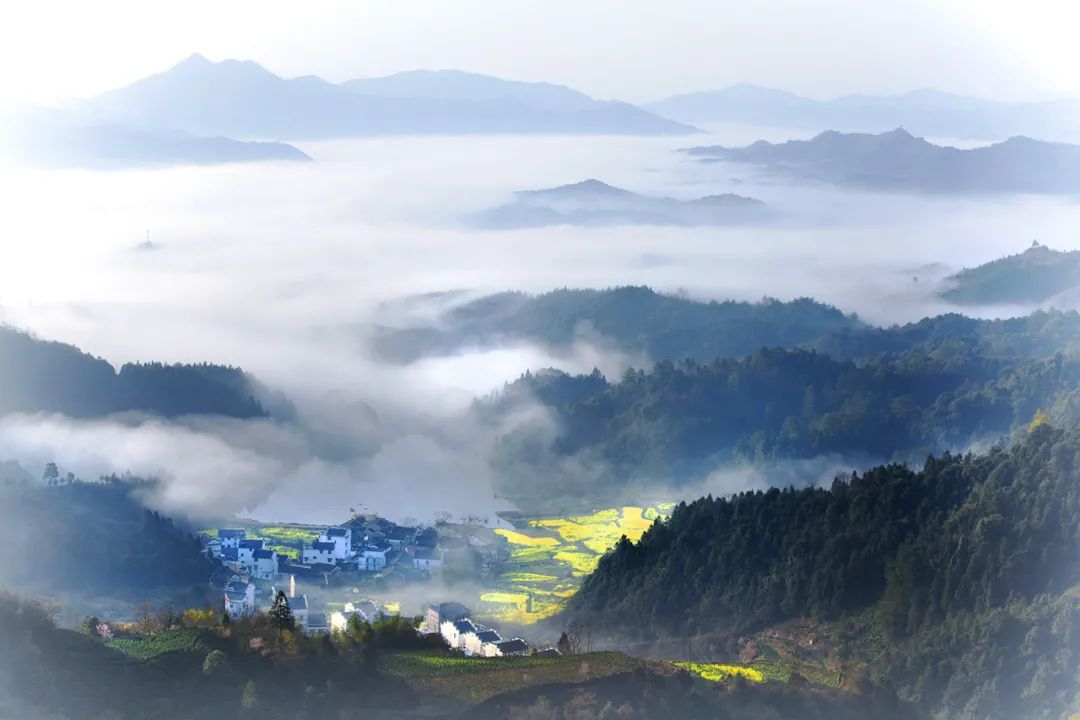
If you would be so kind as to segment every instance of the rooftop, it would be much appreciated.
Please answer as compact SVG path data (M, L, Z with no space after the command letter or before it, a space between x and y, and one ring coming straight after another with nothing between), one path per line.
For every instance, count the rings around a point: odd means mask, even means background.
M344 537L350 532L348 529L339 527L331 527L327 528L324 534L328 537Z
M467 616L471 614L470 609L460 603L454 602L445 602L436 605L432 605L430 609L434 610L442 620L456 620Z
M325 542L317 541L312 543L311 547L316 550L325 552L334 550L336 546L333 542Z
M218 538L246 538L246 531L242 529L218 529L217 534Z
M497 643L496 642L496 647L503 653L523 652L528 650L528 644L523 639L517 638L513 639Z
M255 560L266 559L276 559L276 551L269 550L265 549L258 549L254 551L253 556Z
M471 620L467 618L463 618L453 623L459 633L477 632L477 629Z

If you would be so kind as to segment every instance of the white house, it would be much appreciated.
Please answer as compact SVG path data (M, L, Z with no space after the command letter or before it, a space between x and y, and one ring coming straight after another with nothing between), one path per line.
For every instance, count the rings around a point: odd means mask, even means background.
M335 556L336 544L332 542L317 541L303 548L301 562L305 565L325 564L332 565L335 563Z
M251 572L252 577L263 580L272 580L277 578L279 564L277 552L272 550L260 549L253 552L253 566Z
M357 567L359 571L374 572L380 571L386 567L387 563L387 557L390 550L389 544L371 544L365 545L357 555Z
M484 656L484 644L495 644L501 642L502 639L498 632L492 629L477 626L476 631L465 633L463 641L463 649L466 655L473 656Z
M226 585L224 591L224 604L225 612L232 618L252 617L255 613L255 588L252 584L242 581L239 577L233 576Z
M446 602L433 605L427 607L420 628L421 634L439 634L442 622L447 621L456 621L467 617L472 613L466 606L455 602Z
M345 560L352 554L352 531L350 528L338 527L329 527L320 534L318 541L324 543L334 543L334 560Z
M448 620L441 623L439 631L451 649L460 650L464 650L464 638L466 634L478 632L475 626L467 617L456 621L452 621Z
M242 529L219 529L217 533L219 543L222 548L231 548L236 549L240 541L246 539L246 531Z
M255 551L263 549L263 540L244 539L239 541L238 546L238 560L241 565L246 568L249 572L253 572L255 564L254 555Z
M522 638L512 638L514 639L493 643L484 643L482 654L486 657L503 657L518 656L527 654L529 650L529 646Z
M437 569L443 565L443 555L442 551L436 548L417 547L414 551L413 556L413 567L431 571Z

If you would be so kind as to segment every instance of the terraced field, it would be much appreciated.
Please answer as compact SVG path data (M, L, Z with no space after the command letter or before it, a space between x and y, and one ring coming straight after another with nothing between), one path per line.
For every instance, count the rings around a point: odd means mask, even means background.
M589 514L555 518L536 518L513 530L499 529L495 531L511 545L511 568L497 578L491 591L482 594L475 610L480 618L495 622L530 624L556 614L564 602L576 592L585 576L594 570L601 556L623 537L636 541L656 519L665 516L672 506L664 504L651 507L628 506L602 510Z

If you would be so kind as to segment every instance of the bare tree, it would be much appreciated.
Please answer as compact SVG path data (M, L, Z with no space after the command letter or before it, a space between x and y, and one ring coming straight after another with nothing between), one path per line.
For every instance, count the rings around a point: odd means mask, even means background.
M585 629L580 623L571 622L564 630L560 636L556 646L560 653L564 655L570 655L579 654L582 650L584 645Z

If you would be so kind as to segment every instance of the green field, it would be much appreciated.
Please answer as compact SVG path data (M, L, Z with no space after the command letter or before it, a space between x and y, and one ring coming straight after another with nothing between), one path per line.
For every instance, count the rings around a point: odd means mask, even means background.
M118 638L106 641L108 647L138 661L149 661L167 653L199 650L199 641L203 631L185 628L164 631L147 636L124 638Z
M474 658L448 652L411 652L390 654L381 660L381 671L403 679L417 689L449 696L466 703L477 703L494 696L528 687L539 685L581 682L619 674L650 666L649 662L615 652L600 652L574 656L547 658L527 657L501 658Z

